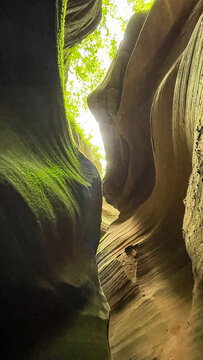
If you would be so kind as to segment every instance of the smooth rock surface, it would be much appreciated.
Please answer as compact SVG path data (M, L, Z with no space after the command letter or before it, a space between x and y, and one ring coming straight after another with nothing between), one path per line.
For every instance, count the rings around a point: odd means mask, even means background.
M114 360L202 360L203 346L202 306L203 302L202 277L203 206L202 201L202 159L203 94L202 90L203 62L202 46L203 42L203 1L193 0L157 0L146 18L138 13L131 21L131 25L105 80L89 98L89 106L98 119L106 144L108 170L104 187L106 199L120 209L120 218L112 224L107 234L101 242L97 256L101 282L111 308L110 327L110 344ZM123 55L123 50L129 39L134 38L133 46L122 67L118 61ZM114 139L113 145L109 146L109 137Z

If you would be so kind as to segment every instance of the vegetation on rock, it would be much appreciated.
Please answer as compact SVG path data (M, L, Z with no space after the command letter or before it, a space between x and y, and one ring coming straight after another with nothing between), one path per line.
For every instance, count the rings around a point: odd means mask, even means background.
M118 36L110 31L110 23L113 19L118 24L118 28L124 33L129 19L126 15L119 16L118 11L118 4L113 0L103 0L102 17L100 24L93 33L89 35L80 43L75 44L70 50L67 55L66 68L67 66L66 72L69 72L66 90L66 105L68 120L69 118L71 124L80 135L80 136L92 149L97 155L99 159L102 157L98 146L94 146L91 140L91 136L87 137L83 129L84 125L80 124L78 120L81 110L87 110L87 97L102 81L109 67L109 65L116 55L119 45L120 40ZM155 0L128 0L128 3L134 12L139 12L149 10Z

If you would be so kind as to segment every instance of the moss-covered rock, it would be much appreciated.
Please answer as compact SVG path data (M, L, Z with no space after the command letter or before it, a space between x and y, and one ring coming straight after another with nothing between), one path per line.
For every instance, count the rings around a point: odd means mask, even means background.
M100 178L95 166L80 153L74 142L65 114L63 95L64 78L63 65L64 31L66 8L66 1L2 1L0 18L1 30L0 44L1 50L0 62L1 72L0 95L0 272L1 295L0 300L1 319L0 330L2 342L1 354L3 359L40 359L41 353L43 359L96 359L99 352L104 360L109 358L107 335L108 313L109 309L99 284L95 256L100 237L101 205L102 200ZM78 13L83 22L79 4Z

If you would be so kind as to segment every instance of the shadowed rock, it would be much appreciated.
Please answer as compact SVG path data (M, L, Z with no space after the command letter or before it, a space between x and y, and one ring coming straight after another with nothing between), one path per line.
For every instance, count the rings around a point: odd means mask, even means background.
M101 209L101 187L99 174L93 164L80 153L74 142L66 119L63 98L64 75L63 70L64 24L66 15L68 23L65 29L65 42L67 47L94 29L100 9L100 2L77 2L77 8L72 2L66 12L66 1L19 1L1 1L0 24L0 46L1 50L0 61L1 74L0 91L0 274L1 295L0 300L0 331L2 343L1 354L3 359L60 359L109 359L107 335L108 307L98 280L95 257L100 235ZM81 32L70 30L75 18L82 26ZM99 10L94 12L90 8Z

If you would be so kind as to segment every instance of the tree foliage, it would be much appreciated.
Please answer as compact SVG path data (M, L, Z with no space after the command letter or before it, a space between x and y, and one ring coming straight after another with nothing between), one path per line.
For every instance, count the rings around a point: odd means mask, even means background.
M132 5L132 7L134 11L134 12L138 12L150 10L151 7L154 1L155 0L128 0L129 5Z
M118 45L114 34L111 36L108 25L108 21L109 15L114 18L116 18L116 5L110 0L105 0L103 3L103 15L99 25L95 31L84 39L81 44L76 44L71 50L69 57L69 71L67 87L67 97L68 115L71 120L79 116L80 108L87 109L87 95L94 90L103 79L109 62L113 59L116 53ZM102 52L104 57L108 58L102 61ZM123 25L122 19L117 20ZM107 65L105 67L105 61Z
M118 6L116 0L103 0L102 17L101 22L94 32L86 37L82 42L77 44L69 51L67 64L69 68L68 75L68 79L66 89L66 96L67 114L71 123L75 125L82 135L83 132L82 125L78 123L77 118L79 117L81 110L87 110L87 97L102 81L109 67L111 62L115 56L119 45L120 40L118 34L118 29L120 33L125 31L126 26L129 19L125 17L125 14L119 17L118 10ZM135 12L146 10L150 8L154 0L128 0L128 3ZM115 26L116 29L112 28L112 21Z

